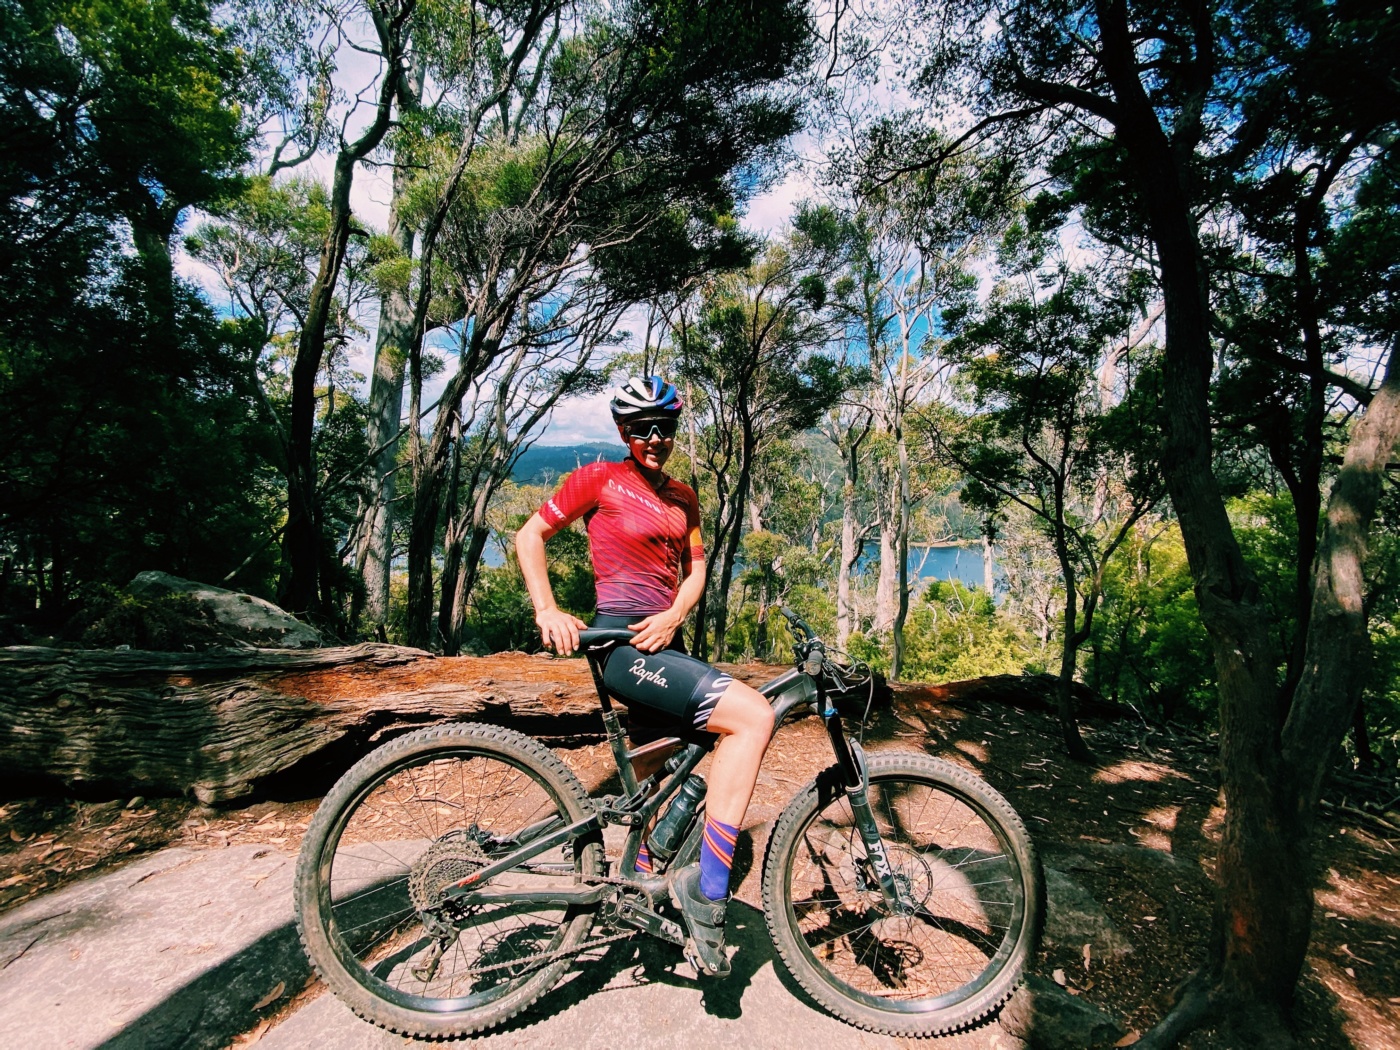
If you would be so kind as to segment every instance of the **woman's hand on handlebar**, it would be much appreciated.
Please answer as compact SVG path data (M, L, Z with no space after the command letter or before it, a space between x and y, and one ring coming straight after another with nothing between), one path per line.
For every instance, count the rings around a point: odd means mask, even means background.
M630 644L640 651L649 653L661 651L669 644L685 617L670 609L647 617L635 623L628 624L628 629L638 632Z
M579 647L579 630L588 626L584 621L555 607L542 611L537 611L535 619L540 630L544 644L558 653L567 654L575 652Z

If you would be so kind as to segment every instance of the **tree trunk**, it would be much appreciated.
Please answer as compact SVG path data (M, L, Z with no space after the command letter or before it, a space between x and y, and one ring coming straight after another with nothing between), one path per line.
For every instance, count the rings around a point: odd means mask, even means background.
M1300 821L1281 785L1285 778L1278 746L1278 696L1267 631L1269 613L1240 551L1213 470L1208 388L1213 361L1206 276L1187 179L1137 76L1125 7L1119 2L1100 0L1102 62L1122 111L1115 123L1133 169L1158 254L1165 309L1164 400L1164 471L1181 529L1202 619L1212 642L1220 698L1222 785L1226 811L1217 869L1218 893L1209 961L1198 982L1167 1020L1144 1041L1143 1047L1168 1045L1208 1009L1228 1006L1232 1012L1263 1008L1257 1028L1267 1038L1278 1032L1302 965L1308 937L1312 901L1310 879L1298 849Z
M857 469L852 456L848 456L847 475L843 488L843 507L841 541L837 569L837 598L836 647L844 651L857 624L857 618L853 600L852 583L852 573L859 556L855 501L857 481L855 474Z
M727 628L728 596L731 587L742 531L741 524L749 481L747 460L741 471L734 493L735 510L733 523L726 538L721 557L716 592L717 598L714 611L714 647L712 656L715 661L724 659Z
M288 563L288 577L281 603L288 611L302 615L317 611L321 536L316 511L316 466L314 456L314 434L316 415L315 383L323 358L330 309L348 241L351 214L349 199L356 156L342 149L334 165L331 188L329 229L319 257L318 271L309 294L305 323L301 332L292 371L288 461L289 515L284 542Z
M895 612L891 627L892 635L891 681L898 681L901 675L904 653L904 628L909 609L910 587L908 559L911 500L907 444L901 427L896 432L896 436L899 489L896 548L896 556L898 560L896 579L897 598Z
M315 385L325 351L326 331L349 236L351 216L350 195L355 165L379 145L387 131L400 79L397 74L383 76L371 122L354 142L342 145L336 156L331 182L329 223L308 299L292 371L288 464L289 512L283 546L289 562L281 605L292 613L316 612L319 572L323 539L317 512L317 476L313 441L316 415ZM404 0L391 21L385 19L392 13L376 9L374 21L386 70L400 71L407 34L406 27L416 0Z
M731 519L735 518L733 511L732 496L724 472L716 472L714 476L717 497L710 551L706 557L707 583L695 606L695 638L692 650L698 659L709 660L710 650L708 630L710 595L716 588L716 568L721 562L723 552L726 548Z
M437 633L441 651L448 656L457 655L457 642L450 632L452 608L460 577L464 536L466 531L465 508L459 506L459 493L462 467L461 460L461 438L459 434L453 443L447 491L444 503L443 563L439 581L439 604L437 622Z
M432 436L416 467L415 488L408 544L408 584L406 626L408 643L424 648L431 648L434 631L434 600L433 559L439 522L443 509L443 493L452 445L460 428L460 407L467 391L479 370L495 360L505 319L499 317L489 332L473 333L471 351L464 352L458 371L448 383L440 398Z
M388 618L392 554L393 514L406 362L414 327L414 311L408 288L395 286L387 291L381 301L373 372L369 394L367 440L371 453L367 484L371 494L359 522L360 546L357 558L366 589L365 621L370 625L383 626ZM398 211L409 181L406 169L396 165L393 178L394 196L388 232L407 257L413 255L414 230L402 223Z
M0 741L0 768L12 787L28 792L58 786L87 793L193 795L207 803L246 797L272 778L336 757L328 772L332 778L391 730L480 717L549 736L601 730L596 695L583 660L549 660L510 653L483 659L436 659L422 651L371 643L353 647L312 650L226 650L197 654L63 650L35 647L0 648L0 721L14 729Z
M893 513L882 513L879 529L879 569L877 581L875 613L871 632L880 638L892 629L897 609L898 572L897 567L897 531Z
M485 547L490 537L490 529L484 524L477 524L471 531L453 603L451 628L459 653L465 621L465 607L467 599L474 589Z
M1065 551L1061 551L1061 563L1066 592L1060 666L1056 691L1056 709L1067 754L1076 761L1092 762L1094 757L1083 740L1079 729L1073 695L1077 655L1083 637L1077 629L1078 611L1078 596L1076 575Z

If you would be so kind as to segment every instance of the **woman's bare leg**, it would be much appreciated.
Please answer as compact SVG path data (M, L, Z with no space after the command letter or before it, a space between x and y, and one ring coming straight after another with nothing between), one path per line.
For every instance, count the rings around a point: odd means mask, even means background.
M750 686L734 680L714 707L706 727L707 731L720 734L721 738L716 746L709 774L706 801L706 812L710 818L736 827L740 826L754 788L761 763L773 731L773 711L767 699Z

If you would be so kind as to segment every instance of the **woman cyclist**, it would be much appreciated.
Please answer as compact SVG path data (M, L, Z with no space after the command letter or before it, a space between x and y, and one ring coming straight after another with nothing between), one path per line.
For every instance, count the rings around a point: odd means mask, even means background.
M637 632L631 643L610 653L603 677L610 692L628 703L631 736L712 734L716 742L709 779L700 862L675 872L671 894L687 920L701 969L717 977L730 972L723 931L735 841L773 728L772 709L759 692L684 652L677 633L706 586L697 497L690 487L666 475L663 468L672 451L683 401L673 385L656 376L627 380L611 401L612 415L630 455L620 463L595 463L578 468L516 535L516 551L544 642L561 654L577 650L583 621L557 608L547 574L545 540L578 518L584 517L595 571L598 611L593 627L626 627ZM649 868L644 845L637 866Z

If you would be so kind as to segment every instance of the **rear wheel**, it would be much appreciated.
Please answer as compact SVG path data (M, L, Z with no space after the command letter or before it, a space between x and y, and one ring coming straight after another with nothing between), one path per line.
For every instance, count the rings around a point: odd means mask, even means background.
M764 912L777 952L792 976L826 1009L852 1024L885 1034L925 1036L951 1032L988 1015L1012 994L1038 944L1043 917L1043 874L1024 825L1004 798L969 771L926 755L888 752L868 756L870 804L906 907L894 910L885 903L845 793L833 768L806 787L782 814L769 842L763 874Z
M586 941L594 913L549 901L457 907L444 891L467 876L543 834L587 816L592 807L582 786L555 754L527 736L495 726L462 723L423 730L397 739L368 755L341 778L319 808L302 846L295 883L298 927L308 955L332 991L362 1017L391 1030L418 1036L461 1035L497 1024L518 1013L555 984L571 961L566 952ZM602 842L577 842L551 849L491 878L482 889L531 890L577 884L583 876L603 874Z

